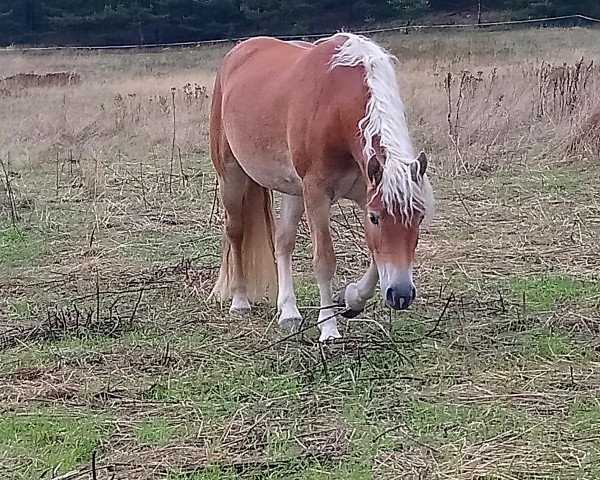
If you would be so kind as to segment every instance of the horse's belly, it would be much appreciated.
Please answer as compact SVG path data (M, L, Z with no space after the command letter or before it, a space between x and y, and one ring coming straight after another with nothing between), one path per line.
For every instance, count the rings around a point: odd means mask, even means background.
M285 153L247 152L239 155L234 152L235 157L248 176L256 182L266 188L291 195L302 195L302 182L291 161L289 154Z
M275 162L269 164L266 162L260 165L256 163L244 164L243 167L247 174L258 183L263 186L270 189L291 195L302 195L302 182L296 171L291 163Z

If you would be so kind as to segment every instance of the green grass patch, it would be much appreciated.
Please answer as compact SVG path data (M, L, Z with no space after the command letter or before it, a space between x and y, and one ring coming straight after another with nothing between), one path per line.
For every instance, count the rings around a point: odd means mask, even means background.
M303 460L299 459L294 463L277 463L277 461L272 465L266 464L262 467L252 466L246 467L210 466L194 473L172 472L167 476L167 480L232 480L245 479L258 480L267 478L273 480L371 480L373 477L370 464L353 462L322 462L311 460Z
M587 397L585 398L576 400L571 406L569 410L569 421L582 436L585 437L600 435L600 402L597 398L591 397Z
M20 317L21 317L25 318L29 316L30 312L30 307L29 303L25 300L20 300L22 301L15 301L11 306L11 311Z
M143 422L140 427L138 433L138 438L141 443L158 445L166 443L171 439L172 434L172 430L165 418L157 418Z
M547 329L542 329L539 331L532 331L524 333L520 336L524 356L530 358L539 358L550 359L555 357L568 355L576 351L578 355L583 356L588 351L574 345L572 340L567 336L561 333Z
M462 440L469 442L483 441L510 430L519 430L529 422L523 414L509 407L500 405L461 405L415 402L410 405L406 420L407 425L411 433L430 443L441 444Z
M590 191L588 187L593 176L589 171L585 172L581 170L577 170L572 168L559 167L555 167L547 171L541 173L540 178L543 189L552 193L576 195Z
M192 473L170 472L167 477L167 480L235 480L241 477L231 468L224 468L216 466L211 467L208 467L200 471Z
M0 457L5 465L8 460L9 470L18 474L13 478L39 478L43 472L55 469L60 474L71 470L91 460L92 454L106 438L110 429L110 425L106 418L91 415L71 416L48 412L28 415L9 414L0 417Z
M515 293L521 295L525 295L526 303L536 310L543 311L551 310L561 303L572 301L579 301L600 295L600 283L578 280L565 275L543 275L533 277L512 279L512 288Z
M319 304L319 293L318 286L314 277L314 276L307 275L295 279L295 284L294 286L297 299L299 304L318 306Z
M296 478L300 480L320 480L324 479L333 480L371 480L373 477L370 462L350 462L348 463L342 463L335 466L318 464L308 466L302 473L295 477L287 477L283 476L275 477L279 480L283 480L287 478Z
M27 227L19 225L15 226L10 226L5 223L0 223L0 266L7 267L19 267L31 265L44 251L44 245L42 233L37 230Z
M301 386L295 378L288 376L279 376L273 371L269 374L265 373L265 367L259 364L251 365L230 365L216 361L197 366L199 370L176 377L159 380L142 393L142 398L155 401L193 402L205 417L214 418L233 414L241 404L255 404L261 401L275 398L288 397L292 400L297 399Z

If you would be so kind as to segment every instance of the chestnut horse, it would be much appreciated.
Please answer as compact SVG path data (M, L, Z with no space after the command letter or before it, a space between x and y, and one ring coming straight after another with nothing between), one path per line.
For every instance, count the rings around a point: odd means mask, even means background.
M394 58L379 46L362 36L341 33L315 43L281 41L270 37L257 37L241 42L226 55L217 73L212 102L210 124L211 157L218 176L221 198L226 212L222 264L213 295L232 299L230 313L250 313L250 301L278 287L277 302L280 326L293 327L301 321L293 286L292 257L299 220L306 211L314 253L313 266L320 294L319 324L321 342L340 337L334 312L332 284L336 263L330 230L330 206L340 198L354 200L365 213L365 237L372 256L368 271L355 283L350 283L340 295L340 303L348 308L347 316L358 314L373 295L379 279L382 295L389 306L397 310L408 308L416 296L412 275L413 261L421 222L433 206L432 188L426 174L427 158L423 152L417 157L412 147L394 68ZM280 217L275 228L272 206L272 190L282 193Z

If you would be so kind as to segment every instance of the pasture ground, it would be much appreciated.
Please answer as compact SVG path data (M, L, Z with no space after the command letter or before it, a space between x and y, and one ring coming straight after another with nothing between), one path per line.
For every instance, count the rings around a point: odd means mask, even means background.
M289 340L277 327L274 308L261 304L248 319L230 318L226 309L206 299L218 267L221 216L207 150L207 113L214 69L226 48L118 53L1 53L0 77L22 72L76 71L82 78L78 86L0 90L0 158L3 162L0 227L0 477L7 479L236 479L547 478L600 479L600 251L600 159L592 134L580 137L590 113L598 109L600 73L589 61L599 59L600 30L541 29L511 32L435 33L379 37L400 59L400 75L416 145L430 153L438 212L421 239L415 276L420 296L411 312L390 314L376 297L361 318L342 322L345 340L338 345L319 347L315 328ZM360 233L352 206L343 203L333 208L339 286L357 277L368 264ZM297 293L308 325L315 323L317 294L310 267L311 247L304 224L295 256Z

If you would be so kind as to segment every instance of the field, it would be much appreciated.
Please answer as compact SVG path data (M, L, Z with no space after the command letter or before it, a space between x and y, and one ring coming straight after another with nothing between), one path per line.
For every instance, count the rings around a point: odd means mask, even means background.
M76 85L0 89L0 477L4 479L284 479L600 479L600 69L600 29L535 29L509 32L446 32L376 37L399 58L399 74L416 147L429 153L437 214L421 236L415 275L419 296L411 311L391 314L377 296L359 318L341 321L344 342L323 346L315 343L318 296L310 265L312 251L305 222L295 254L297 295L310 330L290 338L277 328L275 308L264 302L246 319L230 317L226 308L207 298L217 273L222 215L207 147L207 118L215 68L229 46L137 52L0 52L0 78L19 73L76 72L82 80ZM354 207L342 202L333 208L333 228L338 259L337 288L357 278L369 263Z

